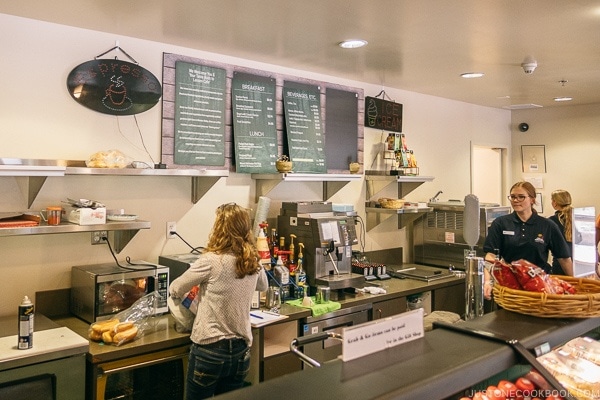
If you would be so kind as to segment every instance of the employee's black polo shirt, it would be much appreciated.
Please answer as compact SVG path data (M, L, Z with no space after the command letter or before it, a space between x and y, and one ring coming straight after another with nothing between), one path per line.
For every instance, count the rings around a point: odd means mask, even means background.
M527 222L521 222L515 211L511 214L499 217L494 220L489 228L483 249L485 253L494 253L495 249L499 249L500 257L509 263L520 259L524 259L542 268L548 273L552 270L548 260L550 250L555 258L570 258L570 251L564 238L558 226L553 222L544 217L540 216L535 212Z

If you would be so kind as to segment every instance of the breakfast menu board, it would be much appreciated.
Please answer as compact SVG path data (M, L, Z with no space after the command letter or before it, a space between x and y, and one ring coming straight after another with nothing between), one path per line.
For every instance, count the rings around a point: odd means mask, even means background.
M175 100L174 160L174 164L191 165L225 166L225 107L226 73L224 69L178 61L176 65Z
M283 88L283 99L289 156L293 163L293 171L300 173L326 173L325 147L321 117L320 87L285 81Z
M275 79L271 78L234 72L232 83L233 134L234 139L236 166L236 172L245 173L270 173L275 172L275 162L277 158L277 139L275 105Z

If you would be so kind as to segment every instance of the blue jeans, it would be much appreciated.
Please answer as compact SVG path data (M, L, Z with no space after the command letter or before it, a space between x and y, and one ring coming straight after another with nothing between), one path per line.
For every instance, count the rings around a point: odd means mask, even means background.
M215 343L204 345L192 344L190 351L186 384L186 400L197 400L207 398L236 389L243 387L245 378L248 374L250 363L250 350L243 339L226 339Z

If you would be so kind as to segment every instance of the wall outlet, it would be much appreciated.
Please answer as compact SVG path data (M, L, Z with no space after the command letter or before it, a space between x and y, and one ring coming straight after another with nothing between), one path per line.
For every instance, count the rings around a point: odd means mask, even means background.
M171 233L172 232L176 232L176 222L170 221L172 222L166 222L166 238L168 239L172 239L176 237L176 235Z
M95 231L91 233L91 244L94 245L107 243L101 238L105 237L108 238L108 232L106 231Z

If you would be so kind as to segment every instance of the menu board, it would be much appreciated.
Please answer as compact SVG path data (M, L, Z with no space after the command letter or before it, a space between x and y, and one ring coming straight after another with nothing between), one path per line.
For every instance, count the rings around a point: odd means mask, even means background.
M232 84L233 129L236 165L236 172L245 173L275 173L275 162L277 158L277 140L275 102L275 79L242 73L234 72Z
M326 173L325 147L321 117L321 111L320 92L317 86L296 83L285 81L283 89L283 99L289 156L293 163L293 171L301 173Z
M190 165L225 166L225 107L226 73L224 69L217 68L178 61L176 65L175 100L174 164Z

